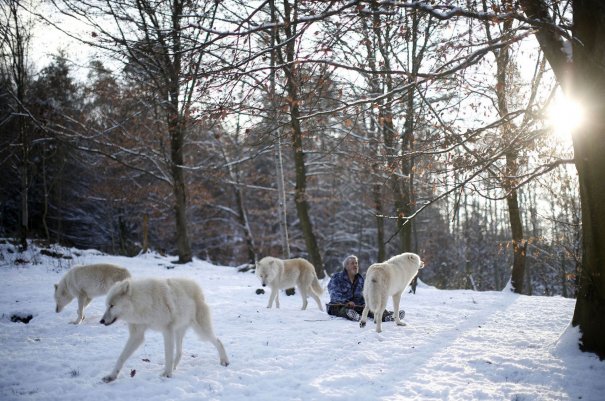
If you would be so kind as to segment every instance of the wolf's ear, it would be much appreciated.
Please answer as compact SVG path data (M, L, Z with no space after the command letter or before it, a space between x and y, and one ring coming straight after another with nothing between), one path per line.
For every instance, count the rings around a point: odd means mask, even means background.
M125 280L124 283L124 293L129 296L131 295L132 291L131 285L131 281L129 280Z
M117 293L120 294L124 294L129 295L131 290L130 287L130 280L126 279L116 284L118 286L118 290Z

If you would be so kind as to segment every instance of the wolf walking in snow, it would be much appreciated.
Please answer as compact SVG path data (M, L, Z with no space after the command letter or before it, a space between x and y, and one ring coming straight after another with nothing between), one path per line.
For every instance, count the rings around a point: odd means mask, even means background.
M110 382L116 379L125 362L144 341L144 334L147 329L156 330L162 332L164 340L165 360L165 368L162 376L170 377L181 359L183 338L190 326L203 340L211 342L218 351L221 365L227 366L229 361L223 345L219 339L214 335L209 307L206 303L201 289L194 281L184 278L152 279L134 280L128 279L114 285L110 290L106 299L106 310L100 323L109 326L120 318L129 324L129 338L111 373L102 379L106 382Z
M323 289L319 282L313 265L305 259L300 258L284 260L272 257L265 257L258 262L256 268L256 274L259 278L263 286L270 286L271 292L267 308L271 308L275 299L277 309L280 307L279 300L279 290L289 288L296 286L301 294L303 301L302 310L306 310L308 303L307 298L309 295L317 302L319 309L323 311L320 297L323 293Z
M400 320L399 313L399 309L401 297L403 292L418 272L424 265L419 256L413 253L404 253L393 257L385 262L371 265L367 271L363 289L363 295L366 303L360 321L360 328L366 325L368 314L371 309L375 316L382 316L386 307L389 296L392 296L395 321L397 325L406 325ZM381 333L381 319L376 319L376 332Z
M78 301L77 319L70 323L77 324L82 322L84 318L84 310L93 298L106 294L111 287L116 283L130 277L130 274L127 269L117 266L109 264L92 264L72 267L62 278L59 283L54 285L55 290L54 295L56 303L56 312L58 313L76 297Z

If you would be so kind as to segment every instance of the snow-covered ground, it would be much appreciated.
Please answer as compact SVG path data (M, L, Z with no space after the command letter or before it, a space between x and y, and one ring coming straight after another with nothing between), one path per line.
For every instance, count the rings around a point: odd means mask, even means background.
M575 301L558 297L530 297L501 292L443 291L421 285L416 294L405 294L402 300L407 327L386 323L381 334L376 334L371 323L363 330L354 322L330 317L310 302L308 310L302 312L300 295L288 297L281 293L281 309L267 309L268 293L257 295L258 279L251 273L238 273L236 268L212 265L200 260L184 265L173 265L170 258L148 254L133 258L111 256L95 251L66 250L74 257L70 260L41 256L36 248L24 254L8 253L4 243L0 260L0 400L143 400L147 401L186 400L357 400L566 400L605 401L605 363L576 349L578 332L568 328ZM75 300L60 314L55 313L53 286L72 264L108 262L127 267L134 277L190 277L201 285L212 311L215 331L224 344L231 363L228 367L220 366L217 352L211 344L201 341L190 331L185 338L183 359L171 379L160 377L164 361L162 336L156 332L148 332L145 342L126 363L118 379L108 385L100 379L110 372L129 335L123 321L107 327L98 323L104 311L104 298L96 298L88 308L85 322L78 326L67 323L77 315ZM11 321L11 317L33 315L28 324Z

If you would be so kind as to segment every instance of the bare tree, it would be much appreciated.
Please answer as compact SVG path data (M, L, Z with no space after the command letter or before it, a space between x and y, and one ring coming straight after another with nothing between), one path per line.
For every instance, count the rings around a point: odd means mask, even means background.
M434 6L428 2L403 3L403 7L423 10L442 20L463 17L483 20L496 19L502 21L512 18L516 18L536 28L535 35L558 81L568 96L581 103L585 109L585 124L573 135L574 159L578 174L582 212L583 251L580 287L572 324L579 327L582 333L580 349L598 354L601 359L605 359L605 315L602 311L605 307L605 248L603 244L605 236L605 158L601 157L605 150L605 101L601 95L605 89L605 75L603 68L605 61L605 24L602 17L605 13L605 4L598 0L563 2L549 2L545 0L520 0L525 15L517 14L514 9L494 7L491 13L478 13L449 4ZM573 24L564 18L570 4ZM499 40L495 46L502 47L511 41Z
M278 125L278 119L277 86L276 77L277 71L276 67L277 61L277 49L276 47L278 38L277 15L277 11L275 5L275 0L270 0L270 17L272 25L270 47L271 45L270 64L270 83L269 92L271 111L271 120L275 133L274 152L278 198L278 215L282 247L285 259L291 258L288 229L287 220L287 207L284 174L284 167L282 153L282 130Z
M182 0L153 2L149 1L78 1L66 0L56 6L65 14L87 24L96 41L88 41L89 44L113 51L116 57L129 63L154 92L156 105L162 110L169 146L169 172L173 195L176 227L176 242L180 263L188 263L192 257L187 220L187 195L184 153L187 143L187 134L194 115L192 106L198 95L199 83L208 60L207 52L219 2L187 1Z
M509 215L509 221L512 235L513 263L511 283L514 292L522 294L525 275L525 258L527 244L524 240L523 227L518 197L517 178L519 169L518 162L518 149L511 144L505 155L506 163L504 185ZM495 89L497 100L497 109L501 118L505 119L509 113L508 96L511 90L511 86L508 81L510 74L510 54L509 45L505 45L493 51L496 59L496 85ZM513 124L507 120L501 128L504 140L508 143L512 142L515 134ZM501 31L505 37L513 33L513 19L507 19L502 23ZM484 23L488 39L493 40L489 23ZM502 6L508 10L512 10L512 2L505 0ZM487 5L483 0L483 9L487 12Z
M301 34L298 22L298 0L292 4L287 0L283 1L283 35L277 35L278 41L283 41L286 45L277 52L278 59L285 75L288 105L290 116L290 135L294 157L295 178L296 182L295 191L295 205L311 263L315 266L316 272L319 278L323 278L325 274L321 255L313 228L310 212L307 189L307 170L305 162L305 153L301 123L300 105L301 101L300 90L300 67L297 62L297 47L298 39Z
M10 120L15 120L19 153L17 157L18 163L18 174L20 178L20 218L19 241L22 249L27 249L27 238L29 234L29 218L30 162L30 156L32 141L29 130L27 126L29 117L26 108L26 96L27 86L30 80L27 62L31 36L31 22L24 17L24 13L19 0L2 0L1 4L0 45L2 60L2 74L6 79L6 84L11 86L6 93L11 99L13 112L0 123L4 126Z
M605 359L605 278L605 157L605 99L602 95L605 91L605 20L605 4L600 0L572 1L573 24L560 26L555 23L555 15L549 8L549 3L543 0L520 0L526 15L537 25L536 36L557 78L567 95L582 104L586 110L585 123L573 136L575 166L578 173L582 214L583 250L580 284L572 324L581 330L581 350L596 353L601 359Z

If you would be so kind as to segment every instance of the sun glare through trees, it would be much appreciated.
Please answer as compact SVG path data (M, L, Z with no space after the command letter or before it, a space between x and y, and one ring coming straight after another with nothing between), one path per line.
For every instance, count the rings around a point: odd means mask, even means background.
M585 114L583 106L578 102L573 99L568 98L563 95L559 94L554 100L548 109L547 113L548 121L548 126L550 126L553 134L556 138L567 141L571 141L571 135L584 123Z

